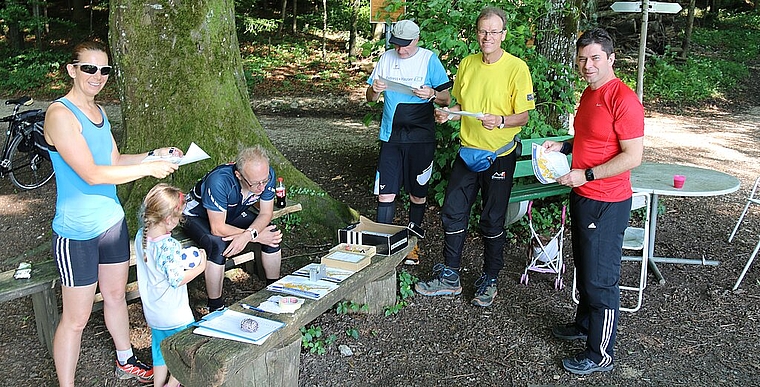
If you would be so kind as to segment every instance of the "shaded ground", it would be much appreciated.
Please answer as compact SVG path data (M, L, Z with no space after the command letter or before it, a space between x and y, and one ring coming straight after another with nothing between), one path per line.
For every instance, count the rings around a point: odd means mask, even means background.
M301 358L300 386L392 385L446 386L451 385L607 385L630 386L667 385L760 385L760 268L751 269L738 292L729 291L757 240L760 218L755 210L732 244L725 242L755 178L760 175L756 140L760 135L760 103L730 111L722 108L706 108L684 115L648 112L645 160L680 163L717 169L737 176L742 182L741 190L729 195L707 198L662 198L664 214L660 216L656 253L660 255L720 259L720 266L659 265L667 283L660 285L650 275L642 309L636 313L622 313L617 344L617 361L613 372L580 379L561 370L560 359L582 349L581 343L563 343L552 338L549 331L552 324L571 320L574 308L570 295L572 261L569 256L565 290L555 291L550 275L532 274L529 287L517 283L524 267L524 240L506 248L506 266L501 275L498 298L491 308L478 308L468 305L481 264L481 241L472 234L466 246L462 296L434 298L417 296L396 316L337 315L332 310L312 323L338 338L325 355L303 354ZM274 143L293 163L329 193L374 218L375 198L371 193L377 151L376 129L362 126L360 105L346 102L336 106L313 100L290 99L281 101L254 102L254 108ZM7 179L0 181L0 253L2 270L14 268L20 259L48 259L49 224L54 210L54 183L30 192L15 192ZM4 385L56 385L53 361L37 340L30 297L3 304L5 315L0 352L0 378ZM117 382L112 378L113 347L100 312L95 312L85 332L78 374L80 386L135 386L137 382ZM427 278L434 263L438 262L442 244L438 207L430 205L426 218L429 237L422 242L422 265L402 268L421 278ZM138 303L130 304L133 344L140 357L150 360L150 338ZM236 271L225 284L225 296L230 303L260 288L264 284ZM286 241L286 267L320 256L320 247ZM342 357L336 345L347 344L355 354L351 357ZM346 329L357 329L360 337L354 340L345 334ZM406 219L406 214L399 214L399 223Z

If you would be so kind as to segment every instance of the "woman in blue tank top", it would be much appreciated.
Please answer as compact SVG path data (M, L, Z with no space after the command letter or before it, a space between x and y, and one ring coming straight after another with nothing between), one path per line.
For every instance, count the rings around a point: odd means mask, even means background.
M95 96L102 90L112 70L105 47L98 42L86 42L75 46L71 62L64 67L73 81L72 89L63 97L51 104L46 114L44 133L48 143L56 177L57 190L56 213L53 222L53 254L58 266L62 287L63 312L54 337L54 360L60 386L74 386L75 374L83 331L91 312L97 285L103 295L105 323L113 339L117 354L115 369L116 376L121 379L136 378L143 382L152 381L153 373L151 367L139 361L133 354L129 336L129 322L125 294L129 265L129 236L124 219L124 212L116 194L116 184L127 183L146 176L165 178L177 169L177 165L167 161L141 162L148 154L120 154L111 132L110 124L103 109L95 101ZM156 155L182 155L178 148L161 148L150 152Z

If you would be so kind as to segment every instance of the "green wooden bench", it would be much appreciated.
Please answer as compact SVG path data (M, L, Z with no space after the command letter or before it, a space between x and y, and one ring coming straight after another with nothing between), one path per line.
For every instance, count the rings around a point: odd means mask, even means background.
M273 314L243 310L237 302L230 309L284 322L286 326L275 332L261 345L249 344L194 334L190 328L162 341L162 352L169 370L185 386L298 386L298 380L301 345L300 329L344 299L367 305L370 313L384 313L384 306L396 304L396 268L417 243L416 237L410 236L407 247L391 255L375 255L369 265L342 282L339 287L318 300L305 300L304 305L292 314ZM276 294L265 289L244 298L240 301L254 306Z
M13 276L15 269L0 273L0 302L9 301L28 295L32 296L33 307L37 332L40 341L52 355L52 347L53 337L59 320L58 305L56 290L60 286L58 272L54 259L33 264L31 278L15 280ZM247 248L237 255L228 259L226 263L226 270L243 265L248 272L263 276L260 257L261 252L259 244L250 244ZM126 300L130 301L140 297L134 269L132 268L130 276L133 280L126 285ZM302 210L302 206L298 202L274 212L273 219ZM178 227L173 235L186 247L193 246L194 242L182 234ZM99 291L94 297L93 311L101 310L103 306L103 299ZM135 256L134 251L130 249L130 267L135 266ZM132 240L129 248L134 245Z
M522 151L517 161L514 176L515 180L510 197L510 207L507 214L506 225L516 222L525 215L528 201L567 194L571 191L570 187L564 186L556 183L544 184L540 183L534 176L531 157L532 149L532 144L542 145L546 140L551 140L560 142L572 138L572 136L559 136L553 137L526 139L522 139ZM570 162L571 156L567 156Z

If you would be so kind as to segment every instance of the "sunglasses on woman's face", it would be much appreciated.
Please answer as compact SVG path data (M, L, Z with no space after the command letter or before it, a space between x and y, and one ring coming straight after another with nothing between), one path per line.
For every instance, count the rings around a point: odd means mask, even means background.
M107 65L105 66L99 66L94 64L86 63L75 63L71 65L77 66L85 73L93 75L97 73L99 69L102 76L107 76L111 73L112 67Z

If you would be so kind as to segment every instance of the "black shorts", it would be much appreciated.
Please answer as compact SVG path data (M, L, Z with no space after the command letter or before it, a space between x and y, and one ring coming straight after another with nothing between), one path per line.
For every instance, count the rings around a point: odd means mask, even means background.
M92 285L98 281L98 269L100 264L115 264L129 261L130 256L129 237L126 223L124 219L96 237L88 240L76 240L62 237L53 232L52 252L58 268L62 286L71 287Z
M433 160L436 143L394 143L382 142L381 146L378 166L375 181L374 194L398 194L403 186L409 194L417 197L426 198L428 191L428 185L433 169Z
M220 237L212 234L210 228L209 222L207 218L191 216L185 216L183 227L184 232L201 248L205 250L207 255L207 260L219 265L225 265L227 257L223 256L223 254L230 242L224 240ZM256 218L256 214L249 210L244 212L236 219L227 223L233 226L243 229L248 228ZM272 254L281 250L279 245L275 247L261 244L261 250L263 253Z

